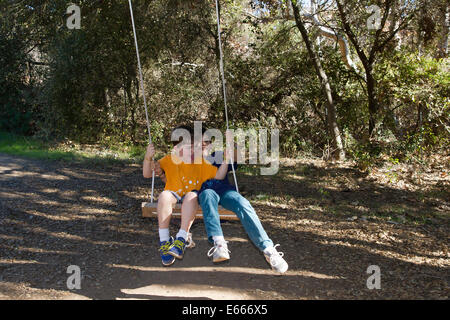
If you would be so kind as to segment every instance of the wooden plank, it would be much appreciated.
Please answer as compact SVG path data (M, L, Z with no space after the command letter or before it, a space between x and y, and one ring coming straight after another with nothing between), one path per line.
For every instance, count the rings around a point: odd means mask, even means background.
M146 218L157 218L157 203L142 202L142 216ZM220 205L218 209L219 211L220 219L223 220L239 220L239 219L234 212L227 210ZM181 204L174 204L173 209L172 217L181 217ZM203 214L200 206L195 217L198 219L203 219Z

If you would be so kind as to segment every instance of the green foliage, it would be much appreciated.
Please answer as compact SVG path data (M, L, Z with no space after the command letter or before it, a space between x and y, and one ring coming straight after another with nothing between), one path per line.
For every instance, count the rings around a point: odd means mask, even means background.
M406 54L398 52L391 56L382 63L378 74L383 75L380 80L386 105L385 112L385 126L395 134L395 140L390 144L391 151L404 160L411 155L421 158L435 150L448 148L450 127L449 119L450 89L448 73L448 60L438 59L428 56L419 57L415 54Z
M24 134L29 134L31 130L31 123L32 115L30 102L26 94L29 89L26 83L23 81L26 76L26 67L27 59L24 50L25 45L23 40L18 33L7 29L7 25L2 23L0 30L0 130L4 130Z
M0 28L0 130L34 135L46 141L69 139L78 143L99 143L111 149L124 150L135 156L144 151L148 136L142 94L137 74L135 49L127 1L118 0L96 1L75 1L82 9L82 30L68 30L65 25L67 3L61 2L35 2L32 10L16 2L0 1L2 24ZM368 109L367 85L359 74L345 65L335 41L323 37L319 47L315 41L318 33L314 26L308 29L331 85L338 121L348 154L364 169L374 165L386 155L402 161L420 158L435 151L447 150L449 142L449 72L448 58L440 59L430 44L437 44L441 30L438 26L429 35L432 39L419 49L414 28L427 26L417 19L402 27L403 46L397 45L394 39L388 41L386 49L376 53L372 73L377 84L375 93L378 104L376 134L369 136L367 128L371 115ZM261 2L228 0L221 2L221 17L230 120L233 128L276 128L280 130L281 155L293 157L300 153L320 155L330 146L325 99L303 40L288 13L286 1L266 1L268 14L259 18L254 6ZM219 70L219 56L214 3L190 0L153 1L135 0L133 4L144 75L153 141L162 152L168 151L169 132L175 125L203 119L207 126L223 129L225 117ZM354 8L350 23L364 26L368 16L364 2L347 1L346 9ZM377 32L358 27L356 36L366 52L374 40ZM327 16L331 25L342 27L342 20L338 13L329 11ZM364 70L352 46L351 53L359 69ZM379 38L385 41L389 33L384 29ZM438 19L438 11L429 14Z
M60 150L56 150L52 149L50 145L36 139L13 134L5 132L0 132L0 152L3 153L22 156L37 159L66 160L76 160L76 155L72 152L67 152Z
M145 147L139 146L120 146L116 145L110 148L105 148L98 145L92 146L80 145L73 145L72 142L68 143L61 143L45 141L32 137L28 137L0 131L0 153L2 153L35 159L53 160L75 162L88 162L92 164L106 165L116 163L142 163L145 152Z

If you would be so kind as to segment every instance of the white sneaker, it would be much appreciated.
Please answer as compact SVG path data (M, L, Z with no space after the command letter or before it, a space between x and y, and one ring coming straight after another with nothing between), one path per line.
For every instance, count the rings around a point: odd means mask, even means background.
M283 259L284 253L282 252L277 252L276 247L280 245L278 244L268 250L268 252L264 252L264 255L266 260L270 265L272 269L272 270L276 271L280 273L284 273L288 270L288 266L287 262Z
M230 259L230 254L229 256L230 251L228 250L227 243L226 241L220 241L214 243L214 247L213 247L207 252L208 257L213 257L213 262L216 263L225 261Z

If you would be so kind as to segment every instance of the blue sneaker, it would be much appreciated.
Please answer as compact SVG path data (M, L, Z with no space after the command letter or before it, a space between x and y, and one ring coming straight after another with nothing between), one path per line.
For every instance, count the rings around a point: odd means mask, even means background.
M161 256L162 262L162 263L164 266L168 266L172 265L175 261L175 257L169 254L168 255L169 251L170 250L174 243L173 237L170 237L169 241L160 242L160 246L159 251Z
M173 243L173 244L170 249L169 248L168 254L178 259L182 259L183 257L186 246L186 241L184 238L180 237L178 237Z

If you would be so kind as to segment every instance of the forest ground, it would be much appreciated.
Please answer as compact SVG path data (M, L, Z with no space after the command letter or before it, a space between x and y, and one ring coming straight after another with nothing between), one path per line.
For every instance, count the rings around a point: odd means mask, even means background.
M277 176L260 176L255 168L238 172L238 179L241 191L253 204L267 232L289 263L289 271L282 276L273 272L262 255L250 241L239 221L222 223L231 252L231 260L225 264L213 265L206 255L211 245L207 242L203 222L197 220L191 230L197 246L187 250L184 258L168 268L162 267L158 253L158 230L156 220L141 217L141 202L146 201L151 183L143 178L140 164L125 163L78 163L30 159L0 153L0 299L449 299L449 244L450 183L448 159L436 158L427 168L400 164L386 165L363 174L349 162L332 164L316 159L284 159ZM82 278L80 290L67 290L67 268L70 264L80 266ZM381 273L381 289L367 289L367 268L372 265L380 266ZM161 190L163 184L157 179L156 190ZM176 232L176 223L171 226L172 233Z

